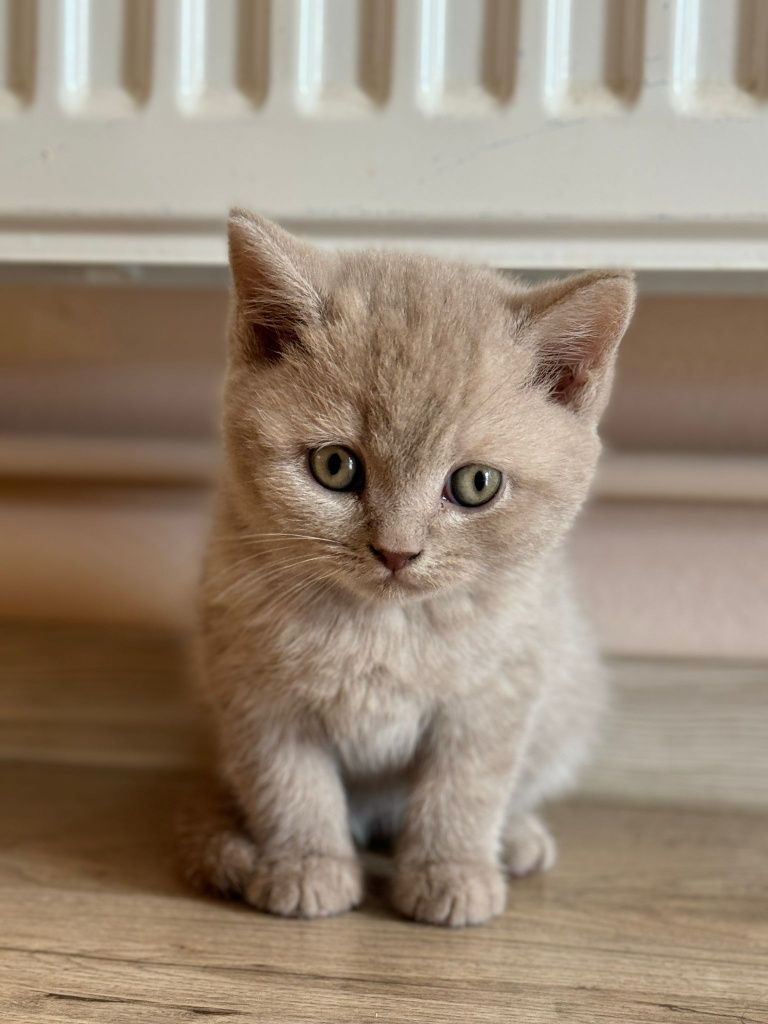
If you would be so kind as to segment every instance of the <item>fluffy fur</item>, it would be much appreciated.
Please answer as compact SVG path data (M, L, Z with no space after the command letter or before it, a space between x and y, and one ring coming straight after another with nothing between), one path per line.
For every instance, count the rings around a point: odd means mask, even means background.
M458 925L481 922L504 909L507 874L521 875L553 864L554 842L532 810L569 783L587 748L603 701L603 679L595 650L569 591L560 545L587 493L599 452L597 423L609 392L616 348L631 316L635 286L625 272L589 273L531 288L485 270L412 255L321 253L259 217L236 211L230 219L230 251L234 282L224 424L227 458L201 586L200 625L204 691L217 729L222 792L185 822L183 850L188 877L272 913L307 917L345 912L361 900L362 879L355 845L381 833L394 838L393 904L402 914L425 922ZM351 447L365 461L365 487L360 495L325 491L308 472L307 451L330 441ZM502 469L506 480L498 500L475 511L460 508L443 499L443 482L453 468L473 461ZM421 551L419 558L394 575L371 553L371 546L392 551Z

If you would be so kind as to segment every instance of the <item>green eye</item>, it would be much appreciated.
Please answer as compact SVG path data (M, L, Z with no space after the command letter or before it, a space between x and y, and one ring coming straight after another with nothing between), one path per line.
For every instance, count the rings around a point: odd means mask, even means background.
M473 464L458 468L450 477L446 489L446 496L456 504L466 507L477 507L486 504L494 498L499 491L502 483L502 475L500 471L491 467Z
M309 452L309 467L314 478L325 488L335 491L348 491L358 488L362 478L362 467L357 457L349 449L340 445L328 444Z

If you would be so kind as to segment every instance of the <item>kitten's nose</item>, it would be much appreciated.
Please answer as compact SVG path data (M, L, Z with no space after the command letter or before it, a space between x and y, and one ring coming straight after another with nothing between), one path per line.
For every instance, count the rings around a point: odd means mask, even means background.
M371 552L393 573L396 573L418 557L421 553L420 551L414 552L398 552L380 549L370 545Z

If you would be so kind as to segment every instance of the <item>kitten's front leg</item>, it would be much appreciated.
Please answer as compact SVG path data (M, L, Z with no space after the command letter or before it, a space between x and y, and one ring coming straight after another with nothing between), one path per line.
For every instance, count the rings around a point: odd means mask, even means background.
M345 795L332 755L318 740L289 729L279 730L272 726L262 729L261 741L250 732L248 745L237 755L237 740L229 745L225 772L235 792L257 851L253 871L243 891L244 898L256 908L282 916L317 917L345 912L359 903L362 897L362 875L350 834Z
M502 716L494 722L486 713L473 714L474 709L465 707L441 714L430 730L420 762L396 856L393 901L397 909L406 916L428 923L457 926L480 923L504 911L507 884L499 864L498 852L506 805L518 762L524 723L516 717L512 725Z

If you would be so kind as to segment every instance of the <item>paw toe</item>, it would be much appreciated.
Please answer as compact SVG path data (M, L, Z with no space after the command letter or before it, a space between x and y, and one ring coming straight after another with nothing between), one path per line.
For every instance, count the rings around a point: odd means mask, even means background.
M262 863L255 870L245 890L246 901L258 909L281 916L310 918L338 914L350 909L361 901L362 889L360 870L356 861L330 857L302 857L295 859Z
M546 871L555 865L557 851L555 841L546 827L536 817L528 816L508 824L503 843L502 859L506 870L512 877L523 877L541 871Z
M503 878L495 866L442 863L402 866L395 878L393 901L397 909L406 916L425 923L458 927L483 922L504 911L506 889Z

